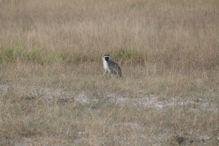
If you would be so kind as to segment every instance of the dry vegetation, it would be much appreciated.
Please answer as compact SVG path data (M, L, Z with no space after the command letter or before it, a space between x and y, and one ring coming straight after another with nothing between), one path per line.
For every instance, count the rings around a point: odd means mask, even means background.
M0 0L0 145L181 145L219 145L219 114L218 110L219 104L219 72L218 68L219 62L219 0L213 0L90 0ZM101 61L101 56L106 53L110 53L113 59L119 62L123 71L123 78L118 80L102 76L103 72Z

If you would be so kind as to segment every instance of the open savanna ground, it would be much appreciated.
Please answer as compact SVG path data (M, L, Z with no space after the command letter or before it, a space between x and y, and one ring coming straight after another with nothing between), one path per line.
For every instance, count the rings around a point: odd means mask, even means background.
M173 145L218 145L219 141L219 61L219 0L213 0L98 0L0 0L0 145L83 145ZM110 53L113 59L122 67L123 77L118 79L102 75L104 71L102 66L101 55Z

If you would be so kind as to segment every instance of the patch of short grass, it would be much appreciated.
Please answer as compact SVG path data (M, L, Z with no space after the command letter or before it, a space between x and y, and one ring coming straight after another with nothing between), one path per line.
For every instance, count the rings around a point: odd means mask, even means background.
M123 49L119 49L117 50L111 51L112 58L116 60L121 62L122 63L126 62L127 63L137 64L141 64L145 62L146 61L146 57L141 53L135 49L125 49L121 48Z
M0 61L3 62L7 62L26 61L30 61L36 63L42 64L46 64L58 62L63 63L76 63L91 62L95 62L100 63L101 61L101 56L96 54L98 54L99 53L90 54L86 54L81 51L73 52L75 51L64 51L66 50L60 51L56 51L52 49L40 48L36 48L28 50L27 50L20 48L5 48L7 49L2 49L2 51L0 51ZM110 52L111 55L113 59L114 60L118 61L123 64L126 63L139 64L143 64L146 60L146 58L139 52L134 49L118 49L120 50L115 50Z
M2 49L0 52L0 61L3 62L14 62L14 63L18 61L27 61L42 64L48 64L56 61L58 59L57 55L58 56L57 52L54 51L50 49L39 48L35 48L30 50L25 50L21 48L5 48L7 49Z

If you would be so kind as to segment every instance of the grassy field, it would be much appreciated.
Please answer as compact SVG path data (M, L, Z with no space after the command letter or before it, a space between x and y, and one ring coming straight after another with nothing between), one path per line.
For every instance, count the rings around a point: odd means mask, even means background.
M219 55L219 0L213 0L98 0L0 0L0 145L83 145L140 145L218 145L219 141ZM113 59L119 63L123 72L123 76L120 80L103 76L101 55L110 53Z

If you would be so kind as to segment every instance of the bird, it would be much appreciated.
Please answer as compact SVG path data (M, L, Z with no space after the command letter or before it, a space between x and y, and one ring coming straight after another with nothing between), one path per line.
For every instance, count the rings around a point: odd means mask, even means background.
M102 56L103 65L105 72L104 70L104 74L105 76L108 72L111 76L112 77L122 77L122 72L120 66L118 64L111 60L111 58L109 54L106 54Z

